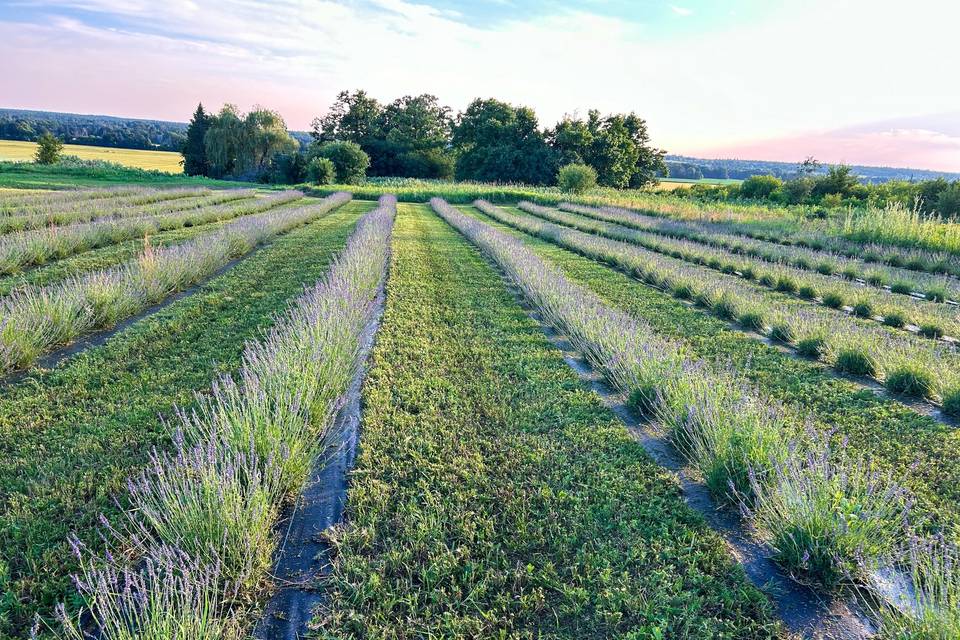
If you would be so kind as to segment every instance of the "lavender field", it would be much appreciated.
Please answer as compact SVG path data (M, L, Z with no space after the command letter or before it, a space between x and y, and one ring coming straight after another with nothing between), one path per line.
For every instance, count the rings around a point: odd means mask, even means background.
M903 243L819 222L771 237L778 213L699 216L656 195L638 203L540 193L451 185L448 193L372 193L374 184L319 196L308 190L122 186L61 191L11 190L0 193L0 634L3 638L139 639L306 638L836 638L947 639L960 637L960 320L953 250L906 249Z

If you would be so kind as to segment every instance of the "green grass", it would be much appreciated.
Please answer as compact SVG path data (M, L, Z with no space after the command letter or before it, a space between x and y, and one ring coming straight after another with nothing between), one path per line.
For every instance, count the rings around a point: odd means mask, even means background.
M114 164L101 163L96 166L66 164L62 165L38 165L33 163L0 161L0 188L37 189L63 189L137 184L155 187L193 186L220 187L252 187L251 183L221 180L128 167ZM263 188L288 188L282 185L254 185Z
M462 208L497 228L522 238L535 252L556 264L573 280L589 288L613 305L648 323L660 333L686 343L696 356L718 364L734 366L771 398L779 399L803 414L809 413L822 430L836 429L836 437L849 436L851 448L876 460L880 465L893 471L919 499L913 514L921 528L945 528L953 539L960 540L960 431L921 415L898 402L880 397L852 383L831 375L822 365L792 357L735 329L720 319L639 282L612 268L542 240L518 232L485 216L474 208Z
M683 502L674 479L657 466L576 376L508 292L499 276L463 238L421 205L402 205L396 225L386 309L364 390L364 423L358 460L352 478L345 524L331 534L336 554L324 604L315 621L323 638L763 638L777 634L766 599L747 583L715 534Z
M67 599L72 606L69 572L77 569L66 538L72 531L97 549L97 514L115 515L114 496L123 496L125 480L145 462L151 447L167 448L171 437L157 416L170 414L175 403L189 405L195 390L206 390L218 372L231 371L239 362L245 340L257 338L278 312L307 285L317 281L352 229L359 213L373 208L371 202L353 202L309 225L287 233L186 298L137 323L98 348L87 350L51 371L35 373L0 392L0 580L0 638L25 637L34 611L50 615L57 600Z

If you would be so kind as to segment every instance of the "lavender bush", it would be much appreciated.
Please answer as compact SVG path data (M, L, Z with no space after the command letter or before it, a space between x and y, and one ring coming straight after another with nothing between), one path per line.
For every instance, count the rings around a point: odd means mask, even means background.
M170 294L198 281L229 261L252 250L255 246L278 234L318 217L349 200L350 194L337 193L316 204L246 216L212 233L183 244L159 249L148 249L137 259L120 266L72 278L53 286L16 290L0 302L0 371L5 372L28 365L55 346L66 343L93 329L107 326L165 298Z
M777 331L778 338L791 337L798 348L804 347L813 332L822 343L815 356L842 369L851 361L849 357L840 358L841 354L863 353L870 367L865 373L884 383L888 373L903 367L905 360L926 379L934 381L934 386L927 389L928 398L942 402L946 411L948 398L955 397L960 389L960 357L950 349L910 335L896 335L882 327L863 326L858 320L817 307L798 308L794 305L776 301L738 277L719 273L623 242L593 235L544 221L531 216L519 216L497 208L488 214L504 223L594 259L611 264L654 286L673 292L678 292L726 318L754 322L757 310L761 309L781 327L788 318L792 331ZM819 333L826 322L831 327L827 335ZM770 327L764 327L760 332L771 335ZM810 323L810 317L823 319Z
M92 222L60 227L50 227L0 236L0 275L12 273L26 266L44 263L53 258L60 258L91 249L159 232L191 225L199 225L264 211L301 198L302 194L296 191L289 191L253 200L253 192L245 191L238 195L251 200L247 202L217 206L209 206L222 201L221 197L201 200L202 208L191 205L184 210L170 207L164 202L164 210L154 215L146 215L128 218L99 218ZM234 192L226 202L239 199Z
M303 488L308 472L331 440L334 414L359 366L359 341L369 326L385 279L396 200L384 195L377 209L363 217L324 279L306 291L282 314L261 341L247 343L238 375L218 378L210 396L197 395L197 410L175 413L175 445L173 453L153 455L149 468L129 482L130 507L122 524L105 524L105 535L127 553L123 558L97 557L79 548L84 567L76 586L91 612L93 631L81 631L76 616L63 615L65 628L72 638L243 638L250 620L247 608L266 581L276 544L275 528L280 506Z

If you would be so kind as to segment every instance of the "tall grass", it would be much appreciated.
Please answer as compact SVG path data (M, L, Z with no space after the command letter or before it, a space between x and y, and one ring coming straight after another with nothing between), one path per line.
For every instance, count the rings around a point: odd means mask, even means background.
M871 208L861 212L849 212L843 223L842 232L846 238L859 242L869 242L955 253L960 253L960 224L944 220L938 216L923 215L919 210L906 207L899 203L894 203L885 208Z
M52 286L16 290L0 302L0 373L27 366L54 347L64 344L91 330L109 326L206 277L231 260L247 253L259 244L276 235L324 214L350 200L350 195L341 193L329 197L317 204L250 215L228 224L217 231L183 244L157 249L147 248L139 258L117 267L77 276Z
M182 640L245 637L252 605L264 590L277 540L275 529L281 504L302 489L308 471L330 442L334 415L359 366L360 339L369 326L386 273L395 199L383 196L378 208L363 218L325 278L302 294L259 342L248 342L238 376L224 376L216 382L210 395L197 397L198 411L177 413L174 453L154 456L151 468L130 482L131 507L123 523L105 526L106 536L123 553L100 557L80 548L83 572L76 582L92 620L91 630L82 630L77 622L82 615L63 613L64 627L71 638L177 638ZM114 588L120 584L134 584L134 588Z

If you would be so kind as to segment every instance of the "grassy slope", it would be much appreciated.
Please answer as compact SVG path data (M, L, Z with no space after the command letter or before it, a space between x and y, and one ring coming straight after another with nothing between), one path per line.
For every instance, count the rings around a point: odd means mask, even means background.
M102 160L137 168L163 171L177 174L182 173L182 157L179 153L166 151L126 149L83 145L65 144L63 148L63 154L75 156L85 160ZM0 160L21 161L32 161L36 153L37 143L22 141L0 140Z
M836 428L839 436L847 435L854 450L872 457L894 470L917 495L919 502L915 515L929 518L929 527L943 526L952 530L952 537L960 540L960 431L920 415L900 403L879 397L831 374L820 364L791 357L731 327L725 322L638 282L614 269L537 238L521 234L470 207L463 209L498 228L522 237L531 248L563 269L567 276L591 289L612 304L645 321L664 334L686 342L697 355L721 365L731 364L768 394L792 406L800 413L811 413L824 429Z
M422 205L401 205L396 225L387 306L364 391L365 408L361 449L349 494L348 523L333 535L337 556L329 583L328 607L315 620L326 638L424 638L765 637L773 633L763 597L747 584L715 535L682 502L673 479L657 467L572 371L510 295L498 275L465 240Z
M237 366L245 340L255 338L285 304L322 275L331 257L341 248L360 212L371 209L373 202L353 202L314 223L285 234L197 292L125 330L100 347L84 352L53 371L33 374L20 383L0 390L0 545L0 638L23 635L34 610L49 614L56 601L71 594L67 575L75 566L65 538L72 530L91 543L98 538L95 530L97 513L114 511L113 497L122 491L124 479L144 463L151 447L167 445L169 435L156 416L170 413L174 403L190 403L193 391L207 389L215 375Z
M269 189L290 188L285 185L253 185L248 182L228 181L148 170L117 166L92 168L51 165L37 165L33 163L0 161L0 188L37 189L62 189L103 187L108 186L136 184L155 187L193 186L222 187L247 187L256 186Z

